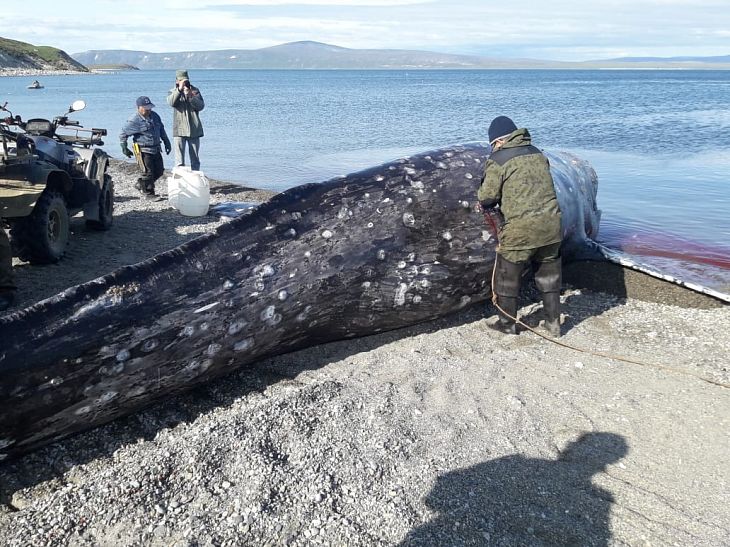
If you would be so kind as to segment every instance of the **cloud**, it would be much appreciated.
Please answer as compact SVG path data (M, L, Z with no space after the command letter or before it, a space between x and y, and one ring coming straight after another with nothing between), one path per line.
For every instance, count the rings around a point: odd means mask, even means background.
M428 0L223 0L221 1L212 2L207 6L314 6L339 6L362 7L385 7L411 5L427 4L432 2Z
M193 3L176 0L157 0L149 10L149 0L129 0L122 5L116 0L99 0L82 8L81 0L35 0L34 9L39 14L34 23L1 32L4 36L41 45L53 45L72 52L94 49L132 49L156 52L190 50L231 49L254 49L297 40L312 40L353 48L421 49L446 52L566 60L582 60L618 55L727 55L730 51L727 40L730 27L730 10L723 9L728 0L596 0L578 3L573 0L552 0L548 3L529 3L529 9L517 9L514 4L473 0L203 0ZM27 7L17 3L9 3L3 7L5 20L25 20ZM73 13L84 12L87 23L81 26Z

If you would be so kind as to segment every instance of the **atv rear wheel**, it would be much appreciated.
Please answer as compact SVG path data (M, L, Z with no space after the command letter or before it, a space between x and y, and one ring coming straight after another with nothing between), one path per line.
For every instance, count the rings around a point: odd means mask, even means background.
M114 191L113 181L110 175L104 174L104 184L100 194L98 208L99 220L86 220L87 226L96 230L105 231L110 229L113 223Z
M14 222L11 228L11 236L16 255L23 260L36 264L45 264L58 262L65 252L70 236L70 221L65 199L61 193L46 190L42 193L35 206L32 214Z

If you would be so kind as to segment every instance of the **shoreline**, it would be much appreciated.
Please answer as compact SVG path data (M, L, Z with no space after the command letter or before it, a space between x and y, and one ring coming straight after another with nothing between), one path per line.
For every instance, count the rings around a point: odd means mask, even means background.
M0 464L0 540L9 545L339 545L522 544L575 542L582 545L663 544L721 545L730 542L730 501L726 482L730 401L727 390L696 380L690 373L728 383L730 307L698 293L611 264L583 263L566 266L563 296L564 344L677 368L687 374L663 371L569 350L528 333L508 337L485 328L494 310L480 305L437 320L373 336L322 345L268 359L138 412L40 449L17 460ZM68 255L56 265L37 267L18 264L19 306L164 250L212 230L224 220L213 216L185 218L163 201L143 201L134 187L136 163L115 160L110 164L116 191L114 226L107 232L87 232L82 219L74 219ZM211 201L264 201L274 193L212 182ZM529 324L539 318L540 307L531 293L521 300L521 313ZM156 188L164 195L164 176Z

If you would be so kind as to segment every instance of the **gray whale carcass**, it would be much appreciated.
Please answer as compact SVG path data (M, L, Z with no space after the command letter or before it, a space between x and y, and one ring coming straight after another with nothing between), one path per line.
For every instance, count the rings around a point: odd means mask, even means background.
M321 343L385 331L440 317L488 298L496 241L475 206L476 191L489 149L479 145L466 145L411 157L326 182L290 189L209 234L135 265L128 266L0 319L0 460L107 421L266 357ZM588 164L569 155L549 155L564 219L566 257L589 246L586 235L596 235L600 215L595 204L597 177Z

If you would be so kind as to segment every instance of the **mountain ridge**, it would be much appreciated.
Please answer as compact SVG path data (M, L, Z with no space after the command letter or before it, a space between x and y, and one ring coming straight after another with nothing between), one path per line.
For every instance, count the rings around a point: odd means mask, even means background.
M498 58L402 49L354 49L313 41L298 41L257 49L233 49L153 53L142 51L114 50L92 50L73 54L74 58L84 64L128 64L144 69L174 69L182 67L195 69L420 69L567 68L715 68L730 69L730 56L720 57L716 60L712 57L670 58L626 58L575 62L512 58Z

